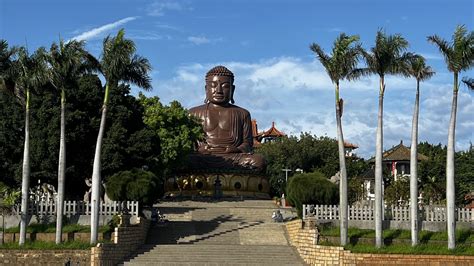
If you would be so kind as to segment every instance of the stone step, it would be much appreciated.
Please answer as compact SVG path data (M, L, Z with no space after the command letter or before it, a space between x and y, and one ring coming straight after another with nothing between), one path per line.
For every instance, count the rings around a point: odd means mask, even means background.
M277 208L271 201L213 202L170 202L157 204L159 209L169 221L152 228L149 232L147 239L147 244L142 246L137 252L135 258L129 260L122 265L279 265L305 265L295 249L288 244L283 224L273 222L271 218L272 214ZM292 211L280 210L285 218L296 215Z

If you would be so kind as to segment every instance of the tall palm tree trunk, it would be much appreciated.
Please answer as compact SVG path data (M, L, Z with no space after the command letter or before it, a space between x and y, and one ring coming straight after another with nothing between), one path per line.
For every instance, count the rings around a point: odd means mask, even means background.
M24 245L26 238L26 228L28 217L28 202L29 194L30 172L30 161L29 138L29 103L30 93L28 89L26 91L26 97L25 120L25 129L24 152L23 156L22 177L22 182L21 205L21 209L20 232L19 245Z
M101 151L103 141L103 137L105 129L106 116L107 112L107 106L109 95L109 86L107 83L106 86L104 101L102 109L102 113L100 127L97 140L94 159L93 169L92 184L91 207L91 236L90 243L93 244L97 243L98 237L99 217L100 195L101 173Z
M61 125L60 134L60 148L59 153L58 176L58 191L56 205L56 211L57 215L56 224L56 244L60 244L62 241L63 216L64 210L64 201L65 179L66 157L66 148L65 129L66 125L65 118L65 103L66 101L64 88L61 92L61 118L60 127Z
M339 84L336 84L336 120L337 124L338 146L339 155L340 173L340 204L339 208L340 228L340 242L343 246L347 244L348 218L348 208L347 185L347 175L345 158L344 141L341 117L342 119L342 103L339 96Z
M454 179L455 171L454 167L455 139L455 133L456 117L457 107L458 85L458 74L456 71L454 74L454 85L453 94L451 115L449 124L448 137L447 153L446 174L446 178L447 186L446 190L447 210L448 249L455 249L455 229L456 225L455 216L455 186Z
M382 223L383 211L382 178L383 170L382 172L383 136L383 101L385 85L384 82L384 77L380 77L380 84L378 114L378 120L376 136L376 146L375 169L375 219L376 247L381 249L382 245Z
M418 132L419 103L419 85L420 81L417 79L417 86L415 102L412 124L412 137L410 153L410 204L411 228L411 232L412 246L416 246L418 243L418 230L419 226L418 217L418 192L417 169L417 164L418 158L417 154Z

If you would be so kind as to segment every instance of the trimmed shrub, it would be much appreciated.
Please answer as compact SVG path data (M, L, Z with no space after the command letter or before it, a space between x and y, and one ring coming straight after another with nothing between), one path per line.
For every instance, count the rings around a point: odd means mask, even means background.
M337 204L339 198L338 187L332 183L320 172L313 172L311 173L306 173L293 176L290 181L287 188L287 198L292 205L297 209L298 216L302 218L302 204Z
M151 205L159 198L159 190L160 180L156 175L151 172L139 169L131 169L133 170L119 172L109 177L106 186L106 193L112 200L121 201L138 201L143 204L147 205Z

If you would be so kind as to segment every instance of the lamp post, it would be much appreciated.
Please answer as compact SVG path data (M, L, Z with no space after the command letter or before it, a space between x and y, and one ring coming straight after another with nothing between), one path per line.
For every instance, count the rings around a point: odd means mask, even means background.
M291 172L293 170L289 169L286 168L281 170L285 172L285 180L287 184L288 181L288 172Z

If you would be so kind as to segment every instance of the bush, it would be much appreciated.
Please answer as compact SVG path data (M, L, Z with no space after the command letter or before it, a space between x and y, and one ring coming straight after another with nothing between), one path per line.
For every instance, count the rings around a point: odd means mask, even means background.
M160 180L156 175L151 172L139 169L134 169L132 170L119 172L108 178L106 185L106 193L112 200L121 201L138 201L146 205L151 205L158 199L159 195Z
M296 207L299 217L302 217L302 204L337 204L339 195L337 186L329 181L321 172L313 172L293 176L288 184L287 193L287 198L292 205Z

